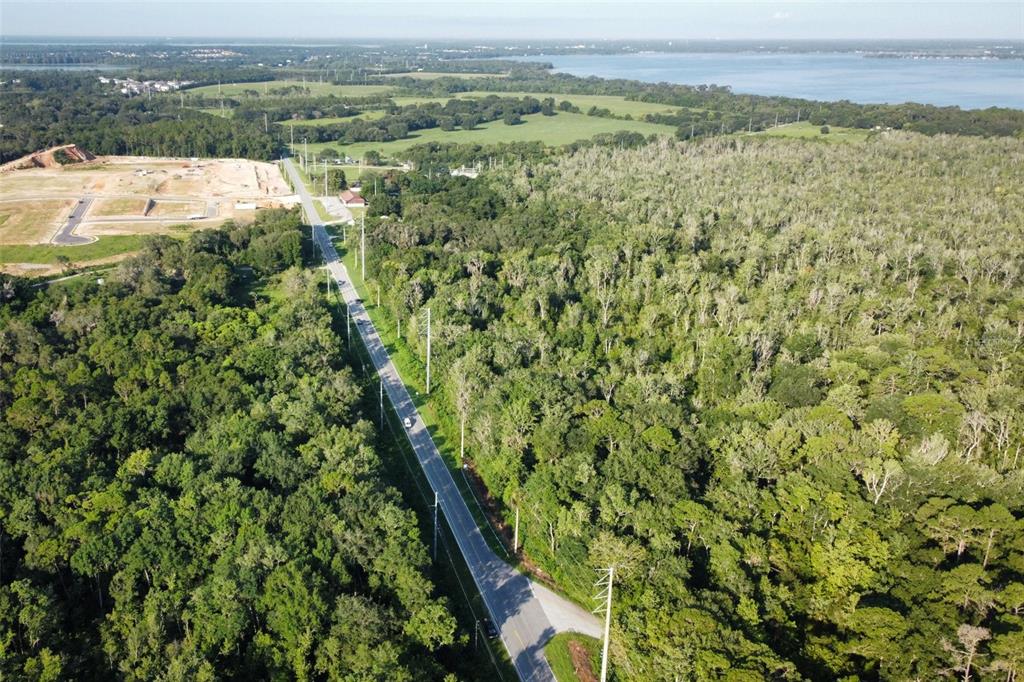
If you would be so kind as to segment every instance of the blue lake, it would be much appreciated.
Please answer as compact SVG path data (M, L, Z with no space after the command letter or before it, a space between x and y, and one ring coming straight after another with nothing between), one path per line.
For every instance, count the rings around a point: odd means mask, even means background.
M580 76L592 76L697 85L702 84L730 85L736 93L786 96L827 101L844 99L860 103L900 103L909 101L939 105L955 105L964 108L1008 107L1024 109L1024 60L966 59L945 59L871 58L853 53L636 53L609 55L546 55L516 58L521 60L551 62L558 71Z

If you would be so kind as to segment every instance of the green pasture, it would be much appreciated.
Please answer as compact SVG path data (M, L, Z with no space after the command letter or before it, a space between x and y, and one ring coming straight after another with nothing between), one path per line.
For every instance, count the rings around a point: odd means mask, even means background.
M554 116L532 115L523 117L523 122L514 126L505 125L501 120L484 123L472 130L444 131L438 128L415 131L406 138L389 142L364 142L347 145L332 142L309 144L308 148L310 155L319 154L323 148L331 147L354 158L361 158L367 151L376 150L385 158L390 158L413 146L432 142L482 145L513 142L538 141L551 146L557 146L591 138L599 134L607 134L623 131L637 132L646 135L672 135L676 132L674 127L639 121L629 121L561 112ZM292 150L296 153L302 153L302 145L296 144Z
M51 244L19 245L3 245L0 249L0 262L9 263L25 263L56 264L58 256L65 256L73 263L78 263L106 258L140 249L144 237L137 235L115 235L102 237L96 241L88 244L73 246L59 246Z
M203 86L185 90L186 95L198 95L206 97L214 97L221 96L238 98L246 96L246 91L254 91L258 97L280 97L280 95L274 95L271 91L275 89L293 86L305 87L311 96L320 96L335 95L341 97L362 97L394 91L393 87L385 85L341 85L308 80L304 83L300 80L276 80L272 81L237 83L226 83Z
M812 124L806 121L782 125L752 134L752 136L792 138L805 139L815 139L831 143L858 142L865 141L871 131L864 129L829 126L829 134L821 134L821 126Z

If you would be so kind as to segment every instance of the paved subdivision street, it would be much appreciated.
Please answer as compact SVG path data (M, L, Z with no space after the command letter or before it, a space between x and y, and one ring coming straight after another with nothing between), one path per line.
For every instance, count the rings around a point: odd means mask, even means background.
M94 238L82 237L74 234L75 229L78 227L93 201L93 197L87 195L75 204L65 223L52 238L52 243L60 245L77 245L86 244L94 241Z

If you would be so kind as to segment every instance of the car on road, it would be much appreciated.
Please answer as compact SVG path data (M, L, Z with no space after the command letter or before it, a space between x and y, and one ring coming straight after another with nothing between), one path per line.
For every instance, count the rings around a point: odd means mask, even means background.
M489 618L484 618L481 622L482 627L485 634L488 638L492 639L496 639L499 634L497 629L493 623Z
M408 429L413 427L413 420L409 417L405 417L403 420L404 427Z

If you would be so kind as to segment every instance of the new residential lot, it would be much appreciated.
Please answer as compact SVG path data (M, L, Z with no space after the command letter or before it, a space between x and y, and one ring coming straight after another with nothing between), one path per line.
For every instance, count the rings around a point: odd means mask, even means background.
M16 272L46 270L60 253L77 262L91 258L117 255L111 251L135 243L113 237L182 232L219 225L225 220L251 221L257 209L291 204L291 191L275 164L239 159L191 159L135 157L100 157L84 163L5 171L0 180L0 268Z

